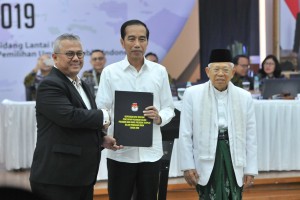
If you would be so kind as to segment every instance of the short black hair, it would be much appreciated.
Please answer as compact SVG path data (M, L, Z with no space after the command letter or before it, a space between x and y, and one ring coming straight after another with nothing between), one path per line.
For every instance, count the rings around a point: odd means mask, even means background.
M120 31L121 33L121 38L124 40L126 34L125 30L127 26L134 25L140 25L144 26L146 30L146 36L148 41L149 37L149 30L146 25L146 24L139 20L134 19L132 20L126 21L121 27Z
M248 59L248 62L250 60L248 56L243 54L239 54L241 55L236 55L233 59L233 63L234 65L238 65L238 62L240 58L244 58Z
M156 57L157 61L159 60L157 55L156 54L152 52L148 52L145 56L145 57L149 56L153 56Z
M99 52L103 54L104 55L105 55L104 51L99 49L94 49L96 50L92 50L90 54L91 55L94 53Z

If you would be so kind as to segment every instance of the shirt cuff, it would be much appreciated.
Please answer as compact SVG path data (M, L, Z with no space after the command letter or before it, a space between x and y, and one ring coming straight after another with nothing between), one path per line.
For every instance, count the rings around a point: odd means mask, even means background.
M110 123L110 118L107 110L105 109L101 109L103 113L103 125L109 125Z

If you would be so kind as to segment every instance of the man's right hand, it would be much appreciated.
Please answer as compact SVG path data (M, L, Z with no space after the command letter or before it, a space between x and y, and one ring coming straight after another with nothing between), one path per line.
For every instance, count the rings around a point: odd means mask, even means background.
M185 170L184 173L184 177L187 183L191 186L196 186L198 182L199 178L199 176L196 170L197 169L192 169L188 170Z
M121 149L123 149L123 145L117 145L116 142L115 138L114 138L110 136L104 136L103 139L103 144L101 146L107 149L109 149L115 151Z

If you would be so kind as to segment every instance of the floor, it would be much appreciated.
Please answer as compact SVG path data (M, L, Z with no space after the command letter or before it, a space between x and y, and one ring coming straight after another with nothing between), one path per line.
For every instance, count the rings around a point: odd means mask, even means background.
M0 185L6 185L19 187L27 189L30 189L29 183L28 178L29 180L29 173L30 175L29 169L27 169L16 171L6 171L2 163L0 163ZM274 178L287 177L300 177L300 171L279 171L281 172L275 171L271 171L273 172L260 172L256 179ZM177 177L175 178L170 178L169 180L169 184L185 183L185 181L183 177ZM96 183L101 187L106 187L106 181L100 181Z
M0 186L11 186L30 190L29 180L29 176L30 172L29 169L22 170L20 171L9 171L5 170L4 166L0 162ZM281 172L276 171L272 172L260 172L260 174L256 178L257 182L258 182L263 179L270 179L279 178L286 177L284 178L293 177L300 177L300 171L291 171ZM183 177L178 177L174 178L170 178L169 181L169 185L184 184L185 184L185 181ZM107 182L105 181L98 181L95 187L97 189L105 189L107 186Z

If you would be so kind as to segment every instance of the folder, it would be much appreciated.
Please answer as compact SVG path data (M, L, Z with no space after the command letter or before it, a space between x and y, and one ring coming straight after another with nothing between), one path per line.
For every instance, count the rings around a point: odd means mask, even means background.
M114 122L114 135L119 145L127 146L144 147L148 147L152 146L153 130L153 120L145 117L143 113L146 107L153 105L153 93L147 92L120 91L115 91L115 99Z

